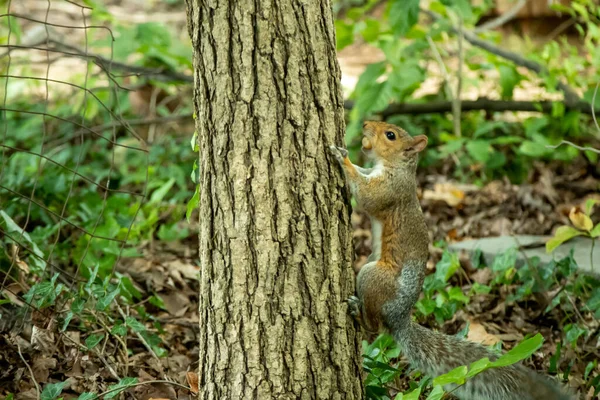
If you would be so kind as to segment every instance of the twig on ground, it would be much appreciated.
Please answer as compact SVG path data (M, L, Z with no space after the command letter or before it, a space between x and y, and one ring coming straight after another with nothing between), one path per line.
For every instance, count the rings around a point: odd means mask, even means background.
M95 354L102 362L109 371L112 376L118 381L121 379L117 373L114 369L108 362L106 359L100 352L92 350ZM67 335L63 333L60 337L65 338L78 347L83 351L86 352L91 351L87 347L78 342L77 342Z
M545 146L546 148L555 149L559 147L564 144L568 145L582 151L590 151L595 153L600 154L600 150L590 147L582 147L575 144L571 142L566 140L562 140L561 142L556 145L552 146L553 145L547 145Z
M160 359L156 354L152 348L145 339L139 332L135 332L135 333L138 338L144 345L154 358L160 362ZM118 303L115 303L119 312L123 319L123 320L127 320L127 316L121 307Z
M191 388L185 385L175 382L167 380L148 380L150 381L139 382L123 386L113 388L99 394L91 399L92 400L98 399L108 394L115 392L115 391L126 390L130 388L158 383L168 384L182 388L191 391Z
M18 353L21 359L26 366L29 371L31 375L31 378L36 388L36 398L39 400L40 398L40 393L41 393L39 384L36 380L32 369L25 359L21 351L19 343L17 337L16 342Z

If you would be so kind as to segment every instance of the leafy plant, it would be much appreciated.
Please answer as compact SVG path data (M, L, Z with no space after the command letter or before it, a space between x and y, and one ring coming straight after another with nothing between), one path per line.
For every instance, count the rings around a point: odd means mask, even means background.
M592 253L593 251L593 245L598 237L600 237L600 222L595 225L590 218L595 204L599 201L595 199L588 199L585 205L585 209L581 210L576 208L570 209L569 218L573 226L562 226L557 229L553 237L546 244L546 249L548 253L552 252L563 243L577 236L584 236L592 239Z

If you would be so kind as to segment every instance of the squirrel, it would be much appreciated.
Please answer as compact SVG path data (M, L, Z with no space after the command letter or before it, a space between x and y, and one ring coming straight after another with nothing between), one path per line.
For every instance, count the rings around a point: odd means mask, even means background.
M357 296L351 296L348 300L349 311L367 332L389 331L402 349L403 353L413 367L433 377L446 373L453 369L487 357L492 361L500 357L482 345L422 327L411 319L413 307L419 298L424 280L429 252L429 237L427 225L418 199L416 174L418 158L429 142L425 135L412 136L402 129L386 122L368 121L363 124L362 148L367 157L374 161L374 167L367 169L356 166L349 160L347 150L331 145L329 150L341 166L351 192L358 204L371 217L373 250L367 262L359 271L356 280ZM558 383L519 364L490 369L475 376L459 387L449 385L444 388L463 400L565 400L573 398L562 392Z

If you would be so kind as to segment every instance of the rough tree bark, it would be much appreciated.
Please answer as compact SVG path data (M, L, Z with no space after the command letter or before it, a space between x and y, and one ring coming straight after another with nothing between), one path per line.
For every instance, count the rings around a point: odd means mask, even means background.
M328 145L343 142L343 100L339 86L340 72L336 57L334 24L330 0L187 0L188 26L194 49L196 129L198 133L200 182L200 244L201 273L200 294L199 377L200 399L359 399L363 397L358 337L344 301L354 290L349 213L340 170L329 158Z

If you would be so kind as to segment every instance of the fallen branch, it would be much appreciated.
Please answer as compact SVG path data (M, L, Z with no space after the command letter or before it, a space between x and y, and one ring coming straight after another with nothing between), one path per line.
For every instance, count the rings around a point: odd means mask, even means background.
M498 47L487 41L483 40L476 36L473 32L453 26L449 29L456 34L462 33L464 35L464 39L475 46L483 49L491 53L513 62L517 65L524 67L538 74L544 74L550 72L544 67L535 61L529 60L518 54ZM577 94L568 84L559 81L556 87L564 93L565 103L572 104L581 101ZM430 10L421 9L421 12L429 16L434 21L438 21L444 18L440 15Z
M589 103L581 101L571 104L561 102L545 101L522 101L494 100L486 98L480 98L476 100L465 100L461 101L461 111L477 111L504 112L513 111L551 113L555 104L559 104L563 105L566 111L577 111L585 114L592 115L593 113ZM392 104L382 111L375 113L385 117L401 114L409 114L414 115L444 113L452 111L452 101L433 101L425 103L408 103ZM354 101L350 100L346 100L344 106L347 110L352 109L354 105ZM600 112L600 108L596 108L596 112Z

